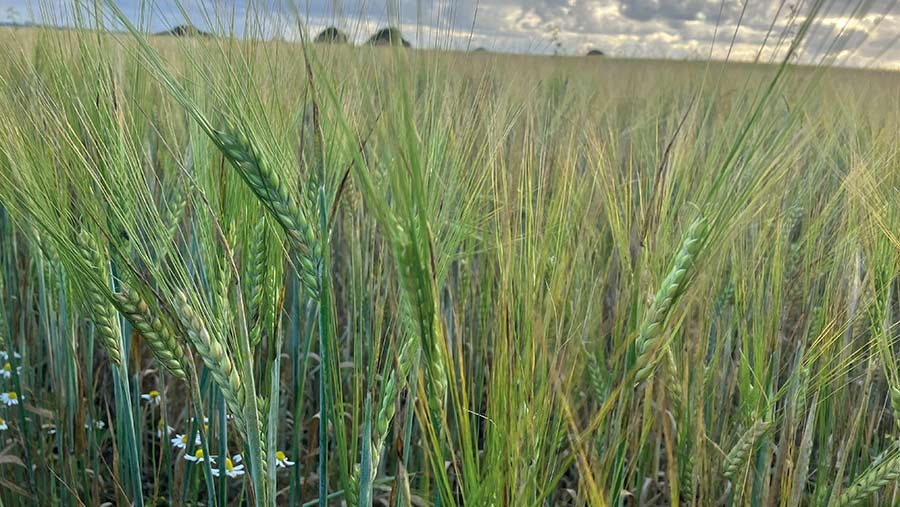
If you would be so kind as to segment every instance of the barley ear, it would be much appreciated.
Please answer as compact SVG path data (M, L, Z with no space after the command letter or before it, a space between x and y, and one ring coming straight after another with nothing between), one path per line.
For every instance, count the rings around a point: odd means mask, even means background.
M264 422L268 420L269 410L269 399L265 396L257 395L256 401L257 405L257 416L258 420ZM263 434L263 438L260 439L264 444L266 440L265 436L267 429L266 425L260 425L260 430Z
M188 201L187 194L183 186L179 184L174 187L170 204L168 209L167 226L167 236L172 242L177 241L179 229L185 217Z
M871 467L860 475L849 488L842 493L835 503L835 507L848 507L858 505L870 496L891 482L900 478L900 455L877 464Z
M268 396L257 395L256 399L257 407L257 420L262 423L257 425L261 434L259 439L260 451L260 457L259 462L261 466L262 475L265 476L268 474L268 453L267 449L268 441L268 427L267 423L269 415L270 404Z
M249 268L251 288L248 307L249 314L253 319L252 326L250 330L251 345L256 346L261 340L264 321L262 311L265 288L267 280L267 229L266 220L263 216L255 226L252 235L253 240L249 249Z
M102 291L95 286L90 286L87 291L87 305L93 315L97 338L101 345L106 351L111 363L117 366L122 366L122 360L120 332L115 310L110 301ZM93 273L95 279L104 283L109 283L108 264L104 259L92 236L86 230L77 235L77 251L82 260Z
M755 422L739 439L732 449L725 458L723 466L723 475L729 479L733 479L742 465L746 463L760 438L764 435L772 428L773 424L761 419Z
M222 393L227 405L233 416L235 425L245 438L247 438L244 408L245 398L244 385L239 376L237 369L228 352L224 341L210 334L201 317L195 313L184 293L178 293L177 298L177 312L187 335L191 342L197 350L204 364L211 374Z
M269 211L282 228L293 246L299 252L300 276L304 288L314 297L318 289L316 282L320 255L320 247L313 230L311 223L302 207L298 206L290 196L288 190L275 171L271 169L263 155L248 138L238 131L228 128L223 131L215 131L213 140L260 201Z
M679 417L682 412L684 398L682 391L682 383L674 357L671 351L667 347L666 352L665 372L666 376L665 389L670 404L670 408L675 417Z
M149 347L159 362L174 376L182 380L187 380L185 364L186 358L182 346L178 341L171 327L152 314L147 303L137 291L123 287L121 291L114 295L114 302L119 311L144 338Z
M415 346L417 342L414 334L408 333L398 351L395 365L391 368L387 379L382 387L381 400L376 412L374 424L371 425L371 434L369 440L361 444L370 446L368 451L370 458L368 484L374 484L381 457L381 451L385 445L390 424L396 414L396 400L402 390L407 386L408 378L414 362L417 350ZM359 505L359 489L364 480L361 476L361 469L360 464L356 464L350 474L351 487L345 493L348 505L352 506Z
M395 225L397 235L394 246L398 261L398 265L404 290L411 306L411 314L415 322L415 327L419 334L420 342L425 368L425 373L430 391L428 402L434 414L442 413L448 386L446 362L441 344L444 340L443 330L438 313L439 309L439 301L433 279L429 261L421 257L426 254L416 246L415 238L403 237L407 234L400 225Z
M900 428L900 388L891 385L889 388L889 396L892 409L894 416L895 424Z
M608 395L607 390L608 376L603 369L601 363L596 354L590 354L587 359L586 369L587 375L587 383L593 391L593 395L598 403L602 404L606 399Z
M635 343L637 373L634 379L638 383L645 381L652 375L655 368L658 353L662 346L662 339L665 322L677 297L684 291L688 277L688 273L708 233L708 225L705 218L698 218L689 228L683 240L680 250L675 259L674 265L662 284L653 301L649 310L645 316Z

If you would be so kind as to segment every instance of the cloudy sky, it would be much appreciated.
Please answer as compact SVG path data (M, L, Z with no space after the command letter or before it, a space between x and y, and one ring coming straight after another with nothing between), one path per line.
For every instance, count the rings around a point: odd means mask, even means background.
M248 11L256 32L292 39L299 38L298 19L315 31L335 24L360 43L379 27L398 24L413 46L461 49L481 47L500 52L581 54L596 47L613 56L659 58L724 58L767 61L781 55L816 0L291 0L117 0L117 4L133 19L144 19L148 28L154 31L185 23L185 13L197 27L230 26L243 33ZM811 62L826 56L837 64L900 69L900 0L824 0L798 59ZM23 0L0 0L0 19L19 22L42 17L35 5ZM72 0L41 0L43 7L72 4Z

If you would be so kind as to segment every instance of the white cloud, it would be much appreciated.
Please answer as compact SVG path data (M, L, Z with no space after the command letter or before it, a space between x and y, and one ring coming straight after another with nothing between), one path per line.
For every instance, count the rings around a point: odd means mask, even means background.
M307 25L312 33L335 24L359 44L378 28L398 25L413 46L459 49L470 45L511 52L553 52L558 41L567 53L583 53L588 47L597 47L614 56L670 57L675 58L704 57L712 52L715 57L751 60L761 53L763 60L772 56L777 43L782 40L780 55L807 12L792 10L794 4L809 6L815 2L786 2L774 0L716 0L430 0L256 0L253 5L267 14L255 19L265 27L261 32L294 40L299 37L299 24ZM869 65L900 69L900 15L896 0L830 0L817 19L799 56L807 62L821 59L827 53L845 65ZM247 0L143 0L154 12L149 28L159 30L186 22L177 7L182 6L194 24L207 29L209 25L230 26L232 15L241 34ZM0 0L0 19L8 7L16 7L19 20L28 15L20 0ZM142 0L119 0L119 5L131 16L137 16ZM43 0L43 4L68 3L72 0Z

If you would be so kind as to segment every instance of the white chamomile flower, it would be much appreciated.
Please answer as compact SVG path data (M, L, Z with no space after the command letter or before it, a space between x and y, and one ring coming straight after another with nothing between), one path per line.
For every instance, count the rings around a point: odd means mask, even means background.
M205 457L202 449L198 448L193 455L185 455L184 458L185 460L197 463L202 463L208 459L209 463L214 463L215 457L211 455L209 458Z
M1 417L0 418L0 431L4 431L8 429L8 426L5 420Z
M141 394L141 398L146 401L152 404L159 405L161 400L160 392L156 390L151 390L145 394Z
M163 438L163 428L165 427L166 432L166 436L170 435L174 432L174 428L170 426L164 424L163 420L161 418L158 423L157 434L157 438Z
M19 405L19 397L15 391L0 393L0 401L8 406Z
M6 361L0 373L4 378L10 378L12 375L12 371L11 362ZM21 374L22 367L17 365L16 370L17 374Z
M186 448L187 444L187 435L183 434L176 434L176 436L170 440L171 444L176 448L182 448L180 449Z
M244 475L244 465L239 465L235 466L234 461L230 458L226 457L225 466L225 472L228 477L235 478ZM218 477L220 473L220 469L211 469L213 476Z
M296 463L289 460L283 452L279 450L275 454L277 468L278 467L284 468L292 466Z
M176 436L170 440L173 446L177 448L186 448L188 441L188 434L176 434ZM200 446L202 442L199 433L195 434L194 443L195 446Z
M54 435L57 433L57 429L55 425L51 423L44 423L46 424L42 424L41 429L46 430L49 435Z
M9 356L8 352L4 351L0 351L0 360L7 361L8 361L9 357ZM17 352L14 352L12 356L16 359L21 359L22 356Z
M105 428L105 422L102 420L97 420L91 425L92 424L86 422L84 425L85 429L91 429L92 427L98 430L101 430Z

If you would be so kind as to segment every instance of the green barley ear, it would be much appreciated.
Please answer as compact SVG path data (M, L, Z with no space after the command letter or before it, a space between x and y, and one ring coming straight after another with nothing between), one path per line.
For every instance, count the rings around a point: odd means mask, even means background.
M301 280L306 290L314 297L318 289L316 280L317 264L320 257L320 248L309 220L302 207L298 206L290 196L288 190L275 171L272 171L263 155L245 135L233 129L227 128L223 131L218 130L213 132L213 140L257 197L281 226L291 243L300 254Z
M173 188L168 209L168 216L166 221L168 238L174 242L178 237L178 231L185 217L188 201L187 194L183 185L177 183Z
M665 390L669 400L671 410L676 418L680 416L683 406L684 397L682 391L682 383L674 357L671 351L667 347L666 352L665 372L667 381L665 383Z
M848 507L858 505L870 496L891 482L900 478L900 455L877 464L871 467L860 475L848 489L843 492L834 504L835 507Z
M260 449L260 457L259 462L261 466L262 475L267 475L268 465L268 454L267 449L269 428L267 422L269 417L270 401L268 397L261 395L256 395L257 411L257 419L264 423L257 425L261 434L259 439Z
M729 479L733 479L742 465L746 463L760 438L768 432L773 427L772 423L760 419L755 422L740 438L726 457L723 466L723 475Z
M106 351L111 363L118 367L122 365L122 359L120 333L115 310L108 298L97 287L89 287L87 291L87 305L93 315L98 340ZM108 264L100 253L99 246L94 242L94 238L86 231L81 231L77 237L77 252L83 261L93 273L96 279L108 283Z
M665 322L676 298L684 291L688 273L708 233L708 225L706 219L701 217L690 226L683 240L680 250L675 259L674 265L662 284L654 299L652 304L644 319L638 336L635 342L636 362L637 373L635 379L637 383L643 382L651 376L656 366L657 355L662 345L662 338Z
M395 401L399 396L401 391L406 385L408 377L413 365L416 351L414 338L410 333L398 353L396 368L391 368L391 374L384 386L381 395L381 402L378 408L375 423L372 430L372 441L379 450L384 444L388 434L389 425L395 414L396 408Z
M265 396L261 395L257 395L257 416L259 420L264 421L268 420L269 406L269 399ZM259 428L264 433L267 429L267 425L263 425ZM265 443L266 439L262 437L261 441Z
M239 376L236 366L229 355L224 341L211 335L203 321L194 311L184 293L178 293L176 302L177 312L188 337L198 352L206 367L210 372L214 380L222 392L227 405L233 416L235 425L246 439L246 429L244 407L245 398L244 385Z
M889 388L889 395L892 409L894 416L895 424L900 428L900 389L892 385Z
M390 424L395 415L396 409L395 401L407 384L417 350L415 346L417 342L414 334L409 333L398 351L396 367L390 369L389 376L382 389L381 400L374 422L371 426L371 434L368 441L363 440L362 445L370 446L367 452L370 460L368 477L362 477L361 467L358 463L351 472L351 487L345 493L348 506L359 505L360 488L367 486L371 488L375 480L381 457L381 451L385 445Z
M157 359L172 375L181 380L187 379L186 368L186 358L182 346L178 341L171 327L152 314L147 303L137 291L123 287L121 291L114 295L115 305L120 312L144 338Z
M396 226L398 232L395 246L398 257L398 264L404 289L409 298L418 333L425 366L425 373L431 392L428 400L435 413L442 413L448 387L448 378L445 358L440 346L444 340L442 327L438 313L439 302L430 266L430 260L422 258L423 252L417 248L415 235L404 237L406 233L400 226ZM424 234L430 234L429 230Z
M607 380L607 376L602 370L600 362L597 358L596 354L590 354L587 359L586 365L587 379L588 384L593 391L593 395L600 404L605 400L607 395L606 388Z
M264 321L262 313L264 295L267 279L267 265L266 220L263 216L255 226L252 235L253 240L249 247L249 278L251 286L248 308L249 315L253 318L252 326L250 331L251 345L256 346L261 340Z

